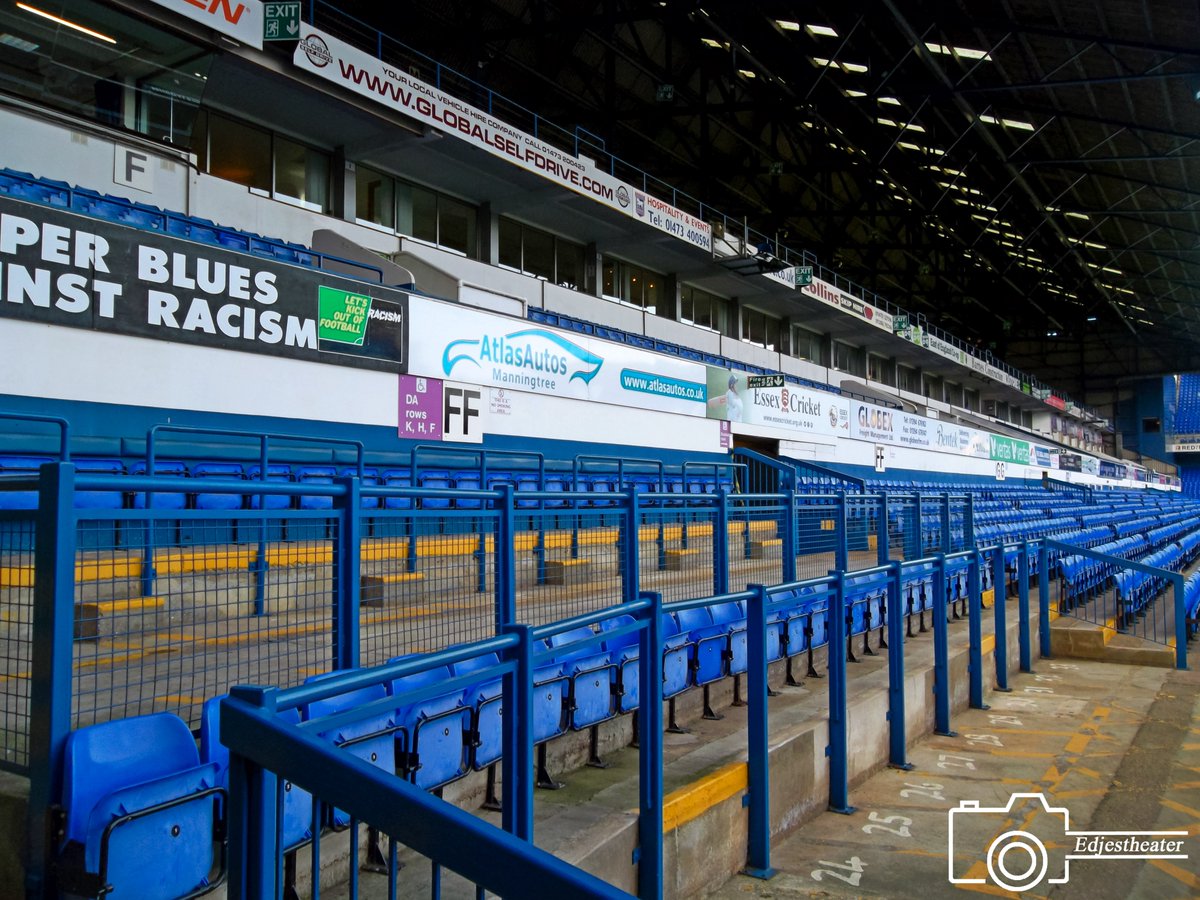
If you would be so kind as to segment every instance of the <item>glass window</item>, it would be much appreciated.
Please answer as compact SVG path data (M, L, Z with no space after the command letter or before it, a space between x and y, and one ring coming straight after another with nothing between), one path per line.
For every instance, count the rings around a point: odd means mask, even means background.
M554 237L549 233L536 229L524 225L523 230L523 270L531 275L549 280L554 280L555 270Z
M561 238L556 238L556 274L555 281L560 286L576 290L580 290L583 284L584 262L584 246Z
M394 229L396 224L395 207L395 181L390 177L364 166L358 166L356 173L356 197L355 214L357 219Z
M725 334L729 334L729 301L698 288L688 285L682 285L680 291L680 321L706 328Z
M522 271L522 226L513 220L501 217L498 226L498 263L502 266L508 267L518 271Z
M437 197L434 192L413 185L410 189L411 228L410 233L414 238L436 244L438 240Z
M799 359L811 361L819 365L825 365L824 352L824 341L821 335L799 326L795 326L793 330L793 355Z
M602 289L604 296L656 313L663 301L665 276L638 266L606 256L603 260Z
M476 256L476 209L459 201L440 195L437 198L437 209L438 231L436 241L440 246L455 250L472 257Z
M862 377L866 374L865 355L863 350L835 340L833 347L833 367L837 370Z
M912 393L921 393L919 374L915 368L901 364L898 367L898 387L902 390Z
M266 192L271 191L271 137L268 132L212 113L208 118L208 143L207 168L210 174Z
M275 139L275 195L297 202L311 209L322 212L327 211L329 196L330 164L329 155L277 135Z
M780 320L763 312L749 308L743 308L742 315L742 340L759 345L769 350L776 350L779 342Z

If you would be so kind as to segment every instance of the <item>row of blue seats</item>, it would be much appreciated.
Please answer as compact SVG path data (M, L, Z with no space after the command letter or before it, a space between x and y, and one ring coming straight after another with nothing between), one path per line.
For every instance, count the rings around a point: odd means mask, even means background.
M204 703L198 747L184 721L168 712L103 723L76 730L67 739L61 803L65 815L57 867L60 886L93 896L103 887L122 896L190 896L219 886L224 862L221 851L228 784L229 753L220 740L218 696ZM472 771L490 771L489 793L494 791L494 768L502 756L502 698L497 656L488 654L331 697L281 714L293 722L314 721L317 734L358 757L428 790L436 790ZM539 748L539 782L552 787L545 761L545 743L568 731L582 731L639 708L639 647L631 616L616 615L596 629L578 628L555 635L540 645L534 675L533 736ZM664 616L663 696L672 700L684 691L748 671L747 619L743 596ZM805 652L813 675L812 650L828 643L829 590L807 586L773 592L780 605L768 624L767 655L773 661L791 659ZM282 846L294 850L327 829L341 829L352 823L347 813L318 803L300 786L283 784ZM863 635L865 650L870 653L869 632L884 628L887 586L881 575L846 577L847 653L853 658L852 640ZM932 565L908 566L900 589L910 623L913 616L936 608ZM965 562L948 571L944 602L954 603L965 590ZM358 708L365 712L351 721L339 714ZM445 692L432 689L453 679L459 683ZM332 727L321 729L320 720L337 716Z
M71 185L64 181L38 177L28 172L0 169L0 195L82 213L94 217L137 228L156 231L199 242L308 267L318 267L318 256L302 245L262 236L234 228L218 225L210 220L165 210L155 206L101 193L91 189Z
M1123 627L1132 624L1136 615L1143 612L1162 592L1168 584L1167 580L1160 576L1138 571L1125 570L1117 573L1114 579L1117 594L1119 618ZM1185 564L1183 548L1178 544L1171 544L1145 556L1141 561L1147 565L1173 572L1179 572Z
M1176 406L1174 425L1175 432L1179 434L1191 434L1200 433L1200 375L1193 373L1188 373L1180 376Z
M516 491L584 491L598 495L615 493L622 487L635 487L646 494L666 494L665 506L682 505L685 495L714 494L720 486L728 490L733 486L729 478L712 475L627 475L623 485L615 474L579 475L547 473L543 479L535 472L490 472L484 480L478 471L430 469L419 471L415 486L428 489L490 490L501 484L513 484ZM293 498L285 495L255 495L249 485L243 493L205 491L198 485L194 492L155 492L148 502L156 509L228 510L246 508L283 509L293 507ZM185 462L178 460L161 460L155 462L155 475L198 479L262 481L262 466L225 462ZM268 481L308 484L331 484L335 478L357 475L356 467L270 464L265 475ZM146 508L145 492L87 491L76 493L76 507L93 509ZM139 460L127 469L120 459L74 458L79 472L113 475L146 475L148 464ZM369 467L363 469L363 484L405 488L414 486L410 468L381 469ZM42 464L53 460L49 457L0 457L0 478L33 478ZM424 509L480 509L481 499L428 497L419 502ZM0 491L0 509L26 509L36 507L35 491ZM295 500L300 509L331 509L331 497L301 496ZM407 509L413 506L412 498L388 497L382 501L387 509ZM617 501L599 496L573 505L596 508L615 506ZM567 499L544 500L544 508L557 509L569 506ZM363 508L380 508L380 497L363 496ZM518 499L517 509L537 509L539 501Z

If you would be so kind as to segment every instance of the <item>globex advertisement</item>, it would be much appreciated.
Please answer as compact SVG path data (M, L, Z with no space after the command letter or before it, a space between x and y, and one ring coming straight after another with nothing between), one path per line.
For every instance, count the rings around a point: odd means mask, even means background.
M699 364L521 320L413 296L410 306L411 333L421 335L421 339L413 342L409 368L410 373L532 393L536 393L702 417L706 408L705 367Z

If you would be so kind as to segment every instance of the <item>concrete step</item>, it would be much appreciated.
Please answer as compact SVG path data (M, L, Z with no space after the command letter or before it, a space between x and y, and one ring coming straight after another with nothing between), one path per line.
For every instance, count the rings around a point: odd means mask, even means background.
M1175 651L1173 647L1148 640L1134 635L1121 633L1117 630L1115 618L1109 618L1103 625L1064 615L1055 620L1051 626L1051 651L1056 656L1099 660L1124 664L1171 668L1175 666Z

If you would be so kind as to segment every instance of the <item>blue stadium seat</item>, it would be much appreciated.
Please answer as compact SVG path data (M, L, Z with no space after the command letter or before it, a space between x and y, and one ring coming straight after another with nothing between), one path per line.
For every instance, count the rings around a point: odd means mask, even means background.
M405 700L405 693L446 681L451 675L448 667L443 666L395 679L390 683L389 692L399 703L393 719L401 730L397 734L397 770L404 777L425 790L436 789L460 777L470 770L469 742L465 739L471 730L472 710L464 704L464 690L458 689L421 700L411 701ZM405 657L398 657L388 661L393 663Z
M195 479L245 480L244 467L239 463L215 462L194 463L191 468L191 477ZM245 494L209 492L198 490L193 499L194 508L204 510L226 510L241 509L244 503Z
M152 494L151 506L156 509L185 509L187 504L187 494L183 492L165 492L157 491ZM176 477L187 477L187 471L185 463L178 460L156 460L153 475ZM147 505L146 493L136 491L133 495L133 508L144 509ZM148 474L146 461L136 461L130 469L130 474L136 476Z
M387 487L412 487L411 471L406 468L403 469L391 469L384 471L382 476L384 483ZM386 497L385 502L385 509L411 509L414 505L411 497Z
M447 490L453 487L449 472L445 470L427 470L418 472L417 481L417 486L422 488ZM443 497L427 497L421 499L421 509L446 509L451 507L451 499Z
M597 635L585 626L552 636L549 640L549 648L554 651L553 662L562 665L564 674L569 677L567 703L570 727L574 730L581 730L613 717L617 711L614 703L615 667L608 652L603 649Z
M315 465L309 466L297 466L294 471L295 482L302 484L332 484L338 472L334 466ZM333 505L333 498L329 496L322 496L300 495L299 500L299 509L331 509Z
M220 884L225 859L213 851L226 804L217 764L201 764L193 736L185 723L172 713L158 713L91 725L70 733L65 744L61 802L65 815L58 864L58 890L69 895L96 896L102 892L124 897L184 897L206 893Z
M109 491L76 491L74 499L74 507L82 509L118 509L124 506L124 493L118 489ZM77 458L73 460L76 466L77 473L86 473L118 476L125 474L125 466L119 459Z
M253 484L247 486L250 497L249 507L253 509L278 510L290 508L292 504L292 497L282 494L277 495L273 494L262 495L253 493ZM265 480L273 482L292 482L291 466L283 464L268 464ZM248 467L246 471L247 478L250 482L263 480L262 466L257 464Z
M283 785L284 797L282 839L282 848L287 851L307 842L312 838L312 815L313 799L312 794L286 780ZM219 724L220 702L227 695L219 695L206 700L202 708L200 739L200 757L202 762L216 765L219 773L219 783L228 790L229 749L221 742ZM280 711L277 715L281 721L296 724L300 723L300 712L294 708Z

